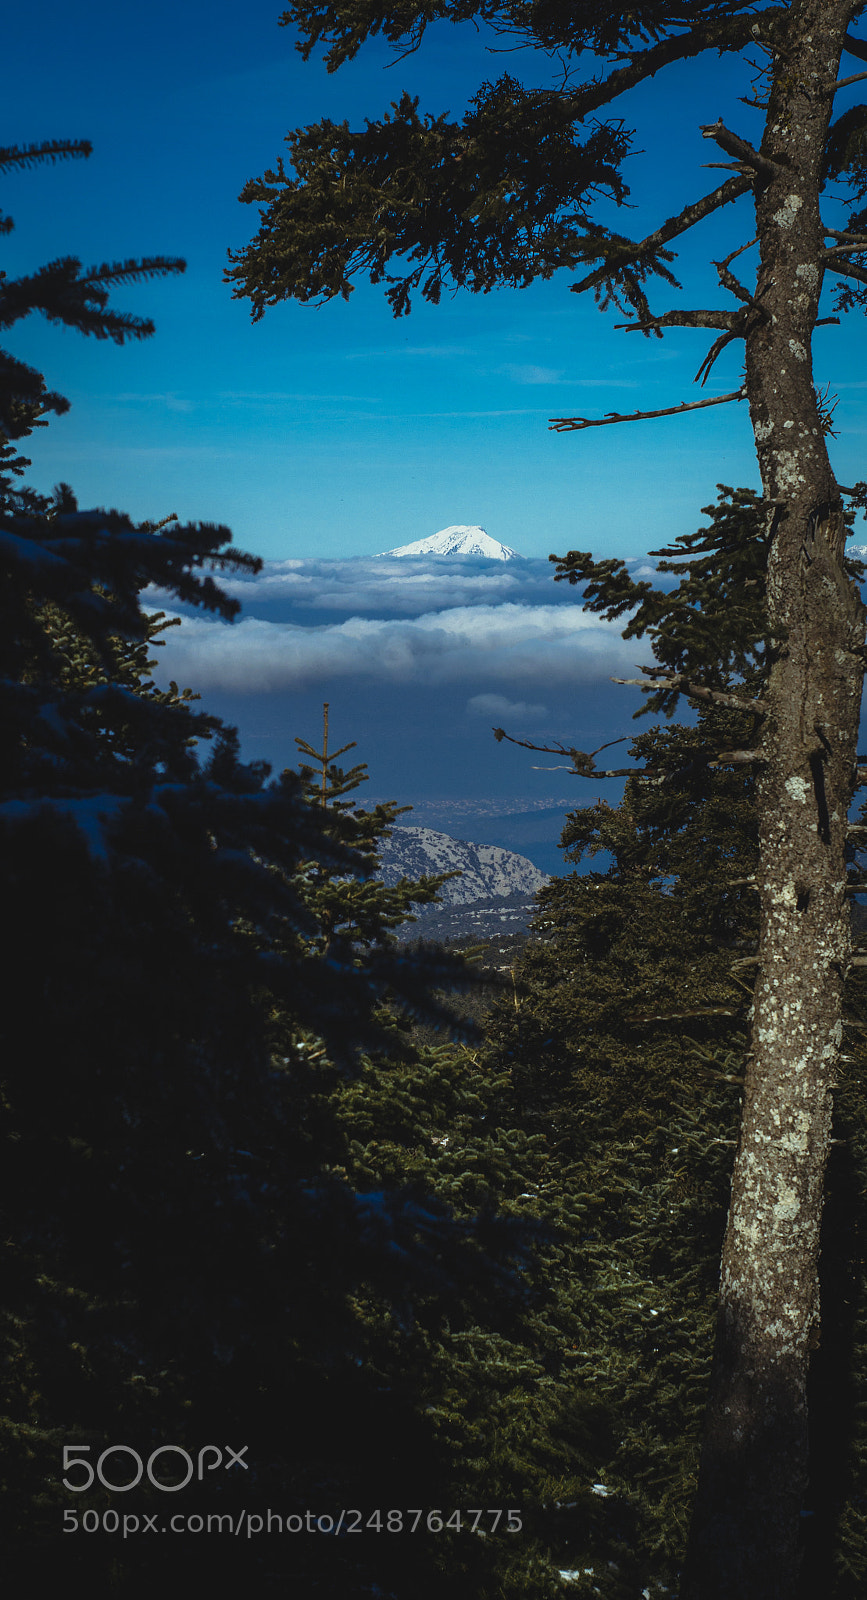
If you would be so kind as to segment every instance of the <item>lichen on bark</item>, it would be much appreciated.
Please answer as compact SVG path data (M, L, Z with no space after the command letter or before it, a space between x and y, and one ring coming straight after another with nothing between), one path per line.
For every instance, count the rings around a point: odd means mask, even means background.
M845 862L846 820L854 786L863 667L864 607L843 566L845 531L842 498L831 467L812 373L811 340L818 313L824 235L819 210L823 158L845 32L857 8L848 0L807 0L788 11L784 55L777 55L761 154L769 164L754 189L760 257L754 300L761 313L746 337L746 382L764 494L775 510L767 583L768 627L777 644L766 692L758 790L761 926L752 1036L722 1267L716 1357L692 1543L682 1600L794 1600L800 1584L800 1521L807 1495L809 1358L820 1337L818 1263L825 1166L829 1150L835 1067L842 1034L842 998L850 951Z

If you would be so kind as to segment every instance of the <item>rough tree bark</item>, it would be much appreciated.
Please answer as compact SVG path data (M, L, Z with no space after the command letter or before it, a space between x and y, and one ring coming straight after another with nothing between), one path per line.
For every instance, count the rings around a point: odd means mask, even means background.
M769 624L780 645L767 690L759 787L761 932L751 1045L722 1269L714 1373L683 1600L791 1600L800 1591L800 1519L807 1492L807 1372L819 1334L818 1256L825 1166L829 1148L834 1070L842 1029L842 992L849 956L844 854L848 808L853 794L864 657L864 607L842 564L845 534L841 497L829 461L812 372L811 335L817 318L824 241L818 206L825 141L846 27L859 8L850 0L803 0L791 8L782 55L777 57L754 189L760 264L746 340L746 385L765 497L775 525L768 570ZM733 153L720 127L707 131Z

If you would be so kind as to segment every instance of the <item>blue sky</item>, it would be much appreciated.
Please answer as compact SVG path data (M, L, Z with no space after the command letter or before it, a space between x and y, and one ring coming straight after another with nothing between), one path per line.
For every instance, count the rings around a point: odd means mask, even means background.
M242 10L224 0L156 0L145 10L97 0L83 13L62 0L33 0L6 19L5 140L20 142L65 135L93 139L91 160L14 174L4 188L17 230L3 245L8 271L26 270L60 253L79 253L85 262L158 252L187 257L186 277L130 289L121 302L157 320L154 339L122 350L30 321L15 330L10 345L72 399L73 411L32 442L32 480L42 489L68 479L84 504L114 503L140 518L166 515L229 523L239 545L271 558L366 555L458 523L476 523L530 557L577 546L630 556L694 527L717 482L756 483L746 407L722 407L689 417L560 436L546 429L550 415L661 407L687 398L708 338L680 329L661 342L618 332L588 297L569 295L569 273L527 290L458 297L395 322L379 291L360 285L346 304L278 306L257 325L221 281L227 248L243 246L256 228L256 210L236 202L243 183L275 160L287 129L322 117L376 117L405 87L421 95L423 107L458 114L481 81L507 69L542 83L545 65L528 54L490 55L473 27L437 26L419 53L395 64L387 45L375 42L335 75L301 58L273 0L249 0ZM705 70L679 69L638 93L628 110L638 129L628 174L638 208L615 219L627 231L649 228L720 179L700 166L715 154L697 128L722 112L747 137L757 132L755 115L736 102L742 68L711 58ZM851 318L847 329L818 331L817 374L841 394L835 457L842 482L863 476L866 405L862 335ZM686 238L679 269L698 304L720 303L713 273L702 262L748 236L745 200ZM741 360L738 347L717 363L706 393L736 388Z
M116 303L157 321L155 338L121 349L30 319L14 328L7 344L71 399L73 409L27 443L38 489L69 480L83 505L116 505L134 516L228 523L238 545L270 560L234 629L196 617L170 633L162 671L202 692L203 704L239 726L245 755L294 765L294 735L316 742L328 698L335 742L356 739L371 772L370 793L399 800L501 798L505 810L574 792L582 804L600 792L556 770L557 762L493 742L490 726L589 749L631 731L638 694L608 681L648 657L644 646L624 647L615 629L582 619L573 590L553 585L546 555L576 547L631 558L695 528L718 483L757 485L746 406L723 406L689 416L560 436L547 430L550 416L658 408L698 396L691 381L708 345L707 335L678 329L659 341L618 332L588 297L569 294L569 273L524 291L459 296L395 322L379 289L359 285L346 304L277 306L256 325L221 280L229 248L240 249L257 229L257 212L236 199L245 182L275 162L287 130L322 118L375 119L407 88L425 108L458 116L481 82L507 71L542 84L545 64L525 54L491 55L473 27L436 26L421 51L400 63L377 41L335 76L299 56L274 0L154 0L146 9L93 0L84 12L63 0L31 0L5 18L4 143L84 136L95 144L91 160L11 174L2 199L17 228L3 243L4 265L14 275L67 253L90 263L151 254L185 256L186 276L131 288ZM672 70L622 107L637 132L627 171L636 209L604 218L621 231L644 234L721 179L701 165L719 154L698 129L720 115L747 138L760 135L755 115L737 101L750 85L739 64L709 59L705 67ZM867 387L863 318L816 332L816 378L840 396L832 454L842 483L866 477ZM477 524L531 560L497 573L477 565L420 567L396 610L385 567L360 559L458 523ZM710 258L724 256L750 235L747 200L688 234L676 268L691 306L722 303ZM706 395L737 388L742 357L735 346L713 368ZM289 581L293 572L308 584L315 606Z

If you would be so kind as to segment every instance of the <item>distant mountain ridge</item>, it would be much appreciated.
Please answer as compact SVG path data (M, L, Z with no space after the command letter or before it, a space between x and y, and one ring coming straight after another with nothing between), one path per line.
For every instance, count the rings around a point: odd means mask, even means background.
M448 881L440 891L441 904L449 906L466 906L479 901L504 898L514 895L534 895L549 880L528 858L493 845L478 845L423 827L401 827L385 842L380 856L383 882L391 886L402 877L411 878L458 870L462 876Z
M489 536L484 528L478 525L451 525L431 536L400 547L377 553L378 556L400 557L433 555L438 556L471 556L500 561L520 559L519 553Z

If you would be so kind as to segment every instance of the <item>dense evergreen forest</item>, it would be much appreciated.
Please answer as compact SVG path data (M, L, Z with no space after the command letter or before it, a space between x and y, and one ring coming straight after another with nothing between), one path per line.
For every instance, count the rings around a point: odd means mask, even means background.
M376 856L397 807L357 803L364 765L339 766L347 751L301 745L295 771L243 761L236 731L198 708L194 686L158 689L152 674L168 620L143 608L149 584L231 619L219 575L258 566L221 526L135 523L120 510L80 509L68 484L46 497L27 487L22 442L68 404L35 369L0 354L0 504L3 574L0 848L7 927L2 1065L4 1269L0 1422L5 1569L15 1594L79 1585L107 1597L189 1593L477 1600L659 1600L679 1592L711 1370L720 1261L748 1057L759 915L756 766L719 755L752 749L757 714L739 696L762 691L773 665L765 602L771 532L760 496L723 487L699 530L658 555L678 578L676 601L574 552L560 575L583 583L583 603L628 620L670 673L688 674L697 659L712 689L689 724L673 722L677 692L650 681L646 708L664 719L635 736L621 804L581 804L564 819L564 873L541 892L535 929L507 980L488 979L480 1007L478 961L435 945L396 943L411 904L434 900L439 880L383 886ZM810 1491L802 1516L808 1592L856 1600L867 1586L867 1125L864 979L857 959L850 972L821 1249L823 1343L811 1367ZM150 323L110 309L111 288L183 267L162 257L84 271L68 257L0 287L3 327L35 310L84 334L122 341L151 334ZM1 168L88 156L84 142L0 151ZM850 899L862 880L850 845ZM603 854L605 871L570 870Z

